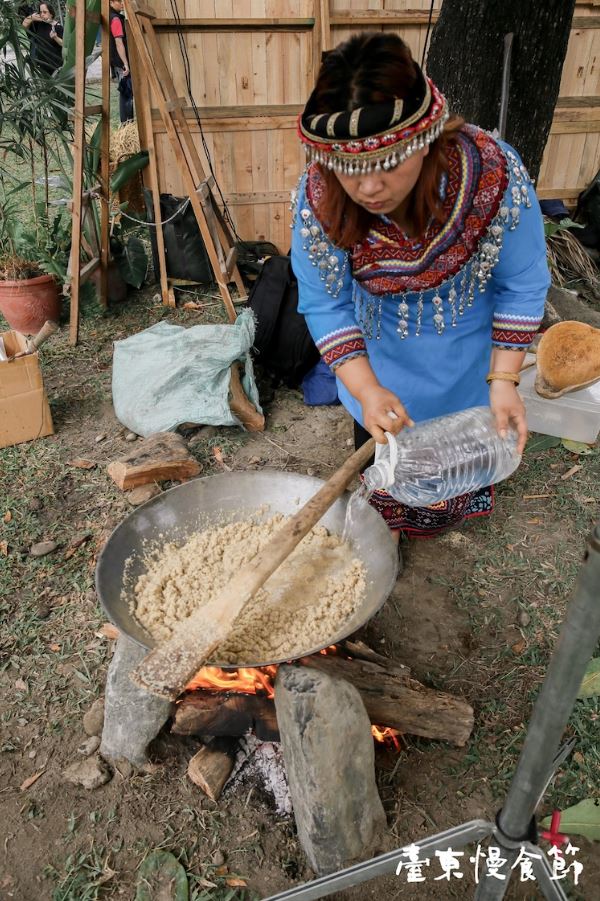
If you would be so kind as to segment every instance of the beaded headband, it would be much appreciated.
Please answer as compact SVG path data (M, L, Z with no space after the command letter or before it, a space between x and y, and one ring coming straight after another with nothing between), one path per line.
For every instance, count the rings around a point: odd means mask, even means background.
M298 135L305 148L308 160L318 162L330 169L342 174L353 175L391 169L408 159L412 154L434 141L441 133L449 115L445 98L433 83L418 70L418 82L410 98L393 100L359 108L349 112L325 113L314 113L315 93L311 95L305 108L298 120Z

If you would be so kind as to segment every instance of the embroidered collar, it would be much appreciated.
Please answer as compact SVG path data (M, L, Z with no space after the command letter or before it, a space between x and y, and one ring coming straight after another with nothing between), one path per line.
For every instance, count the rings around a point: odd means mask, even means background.
M364 241L354 246L349 257L354 278L372 294L378 295L425 291L436 288L459 272L480 249L481 242L499 211L509 179L507 160L497 141L475 126L465 125L449 148L447 182L442 202L446 222L431 221L423 236L408 238L397 225L386 217L373 217L373 224ZM312 209L317 207L324 188L324 182L317 166L312 165L308 171L307 196Z
M343 286L346 269L350 263L354 280L357 322L367 337L380 336L382 301L397 301L398 319L397 330L401 338L420 334L425 306L425 292L430 292L432 318L437 334L443 334L447 324L456 327L466 308L472 306L477 288L483 293L500 256L505 230L514 230L519 224L521 206L530 207L529 188L531 181L525 167L509 148L505 152L491 136L472 125L465 125L458 135L455 146L450 148L446 188L441 201L447 217L443 224L432 222L420 238L408 238L396 224L375 215L366 238L348 252L342 252L331 242L316 215L325 184L317 166L313 164L307 171L305 206L297 207L298 191L292 192L293 226L298 215L302 246L331 296L337 297Z

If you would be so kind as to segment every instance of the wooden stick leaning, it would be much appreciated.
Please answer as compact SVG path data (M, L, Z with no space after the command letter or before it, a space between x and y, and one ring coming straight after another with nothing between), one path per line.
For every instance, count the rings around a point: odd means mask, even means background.
M196 610L176 627L171 638L151 651L131 675L132 680L150 693L175 700L218 646L228 635L235 620L245 605L284 561L346 488L355 475L374 453L375 441L371 438L345 462L322 487L277 533L269 545L255 560L243 567L211 601Z

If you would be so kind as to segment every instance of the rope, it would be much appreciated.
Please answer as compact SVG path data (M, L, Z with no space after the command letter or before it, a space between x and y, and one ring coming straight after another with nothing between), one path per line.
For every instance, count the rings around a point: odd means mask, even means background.
M435 0L431 0L430 8L429 13L428 22L424 44L421 62L421 68L424 69L426 56L428 49L428 45L429 39L432 23L433 12L435 3Z
M159 223L152 221L141 220L134 217L124 211L120 211L120 213L115 215L113 219L120 215L137 224L149 227L158 228ZM160 225L163 226L173 221L178 216L185 211L190 202L190 198L186 198L185 200L167 220L161 220Z

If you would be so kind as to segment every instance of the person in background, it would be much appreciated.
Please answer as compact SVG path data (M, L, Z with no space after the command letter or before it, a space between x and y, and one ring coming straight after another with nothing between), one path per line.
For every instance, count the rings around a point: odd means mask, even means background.
M522 361L541 321L549 279L542 218L531 180L515 149L449 113L445 98L413 59L406 44L393 33L367 33L353 37L325 55L315 87L299 120L298 132L310 162L296 192L291 261L299 285L299 308L323 357L337 377L339 398L355 421L355 444L360 447L370 436L385 444L385 431L396 434L407 425L481 405L491 407L499 432L515 427L521 452L528 436L525 409L517 389ZM384 492L375 492L370 502L384 517L393 535L428 536L470 517L490 513L494 499L491 486L429 507L408 508Z
M50 76L60 68L62 63L63 26L56 20L55 9L50 3L42 2L39 7L39 11L28 14L22 22L24 28L29 32L31 50L30 54L33 65Z
M122 12L123 6L122 0L110 0L110 65L116 74L118 81L120 122L124 123L133 119L133 94L127 48L127 39L125 29L125 18Z

